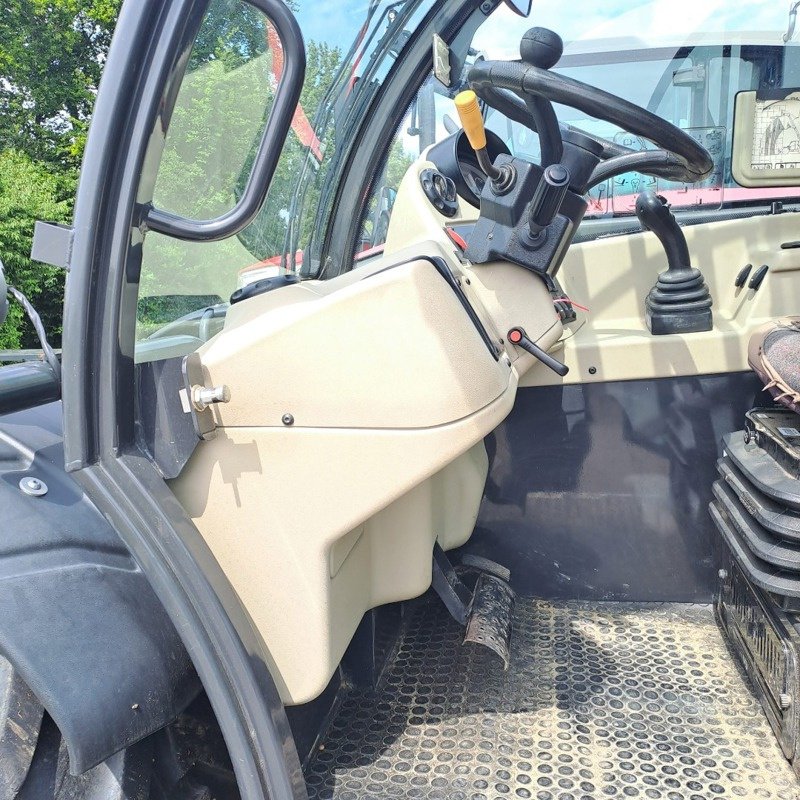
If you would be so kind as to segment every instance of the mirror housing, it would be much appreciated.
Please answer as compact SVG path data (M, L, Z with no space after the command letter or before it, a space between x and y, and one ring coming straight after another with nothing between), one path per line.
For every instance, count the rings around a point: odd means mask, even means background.
M504 3L515 13L523 17L528 17L530 14L532 6L532 0L504 0Z

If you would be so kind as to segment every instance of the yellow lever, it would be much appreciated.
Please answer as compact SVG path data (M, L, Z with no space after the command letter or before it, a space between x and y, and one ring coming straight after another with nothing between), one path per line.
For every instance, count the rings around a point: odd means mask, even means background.
M459 93L455 98L455 104L463 128L472 147L476 152L485 149L487 145L486 134L482 115L477 96L473 90L466 90Z

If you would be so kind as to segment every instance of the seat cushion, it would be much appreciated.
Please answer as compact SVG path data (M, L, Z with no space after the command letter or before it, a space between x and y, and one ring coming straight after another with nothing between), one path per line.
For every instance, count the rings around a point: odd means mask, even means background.
M776 401L800 414L800 317L788 317L773 321L761 327L752 337L749 344L748 355L748 362L765 384L765 388Z

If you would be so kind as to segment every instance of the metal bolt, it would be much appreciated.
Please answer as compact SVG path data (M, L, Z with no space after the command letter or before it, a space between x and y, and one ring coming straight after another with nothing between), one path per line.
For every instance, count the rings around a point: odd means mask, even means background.
M27 495L36 497L45 495L48 491L47 485L41 480L34 477L29 476L21 479L19 485L21 491Z
M287 426L290 426L294 424L294 419L293 414L287 413L282 416L282 423Z
M208 406L218 403L228 403L231 398L231 393L229 388L225 385L209 388L197 385L194 385L191 392L193 405L199 411L204 411Z
M718 575L719 579L724 581L728 578L728 574L727 570L723 569L718 570Z
M588 371L589 373L589 374L593 375L597 373L597 368L595 367L590 367Z
M792 703L792 696L787 693L781 693L779 697L779 705L782 710L787 710L791 707Z

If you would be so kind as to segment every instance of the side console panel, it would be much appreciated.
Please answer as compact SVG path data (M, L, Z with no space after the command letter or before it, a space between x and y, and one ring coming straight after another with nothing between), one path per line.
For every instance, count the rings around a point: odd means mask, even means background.
M233 306L224 330L198 351L210 385L227 385L231 402L214 406L219 426L215 438L201 443L172 488L222 565L268 647L275 677L286 703L305 703L323 691L364 613L371 607L420 595L430 586L432 546L437 539L446 550L463 544L472 533L489 466L482 439L512 410L518 375L502 348L486 345L492 322L465 310L463 297L426 257L411 262L352 273L326 283L298 284Z

